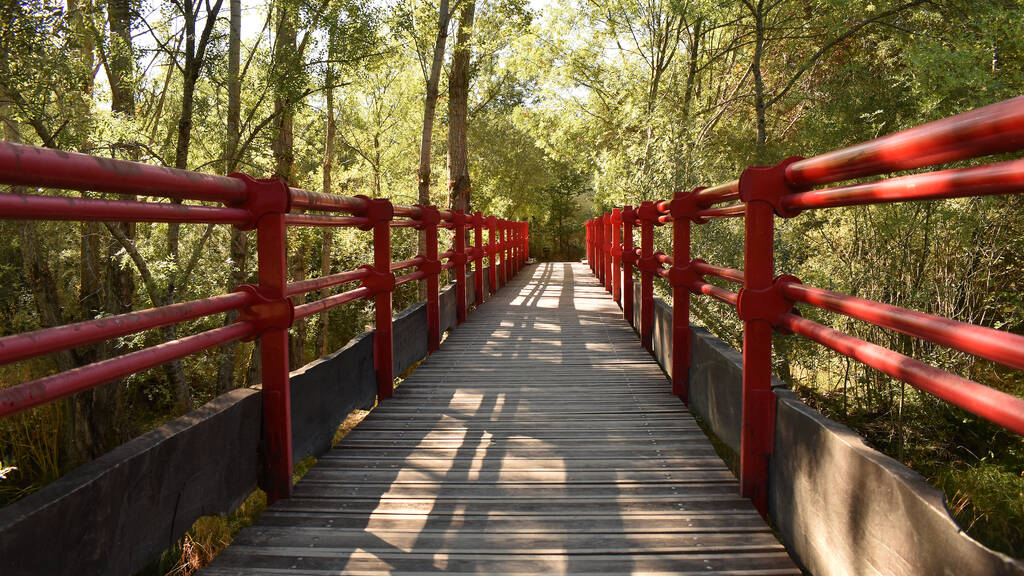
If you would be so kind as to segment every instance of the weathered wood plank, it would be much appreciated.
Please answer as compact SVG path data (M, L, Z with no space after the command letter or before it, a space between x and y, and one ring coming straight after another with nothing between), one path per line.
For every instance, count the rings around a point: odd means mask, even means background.
M292 498L274 504L202 573L211 575L266 574L575 574L592 573L713 574L800 574L785 551L754 510L685 407L670 392L670 385L660 368L640 346L615 305L580 265L541 266L525 273L450 335L443 347L400 384L394 398L380 405L296 485Z

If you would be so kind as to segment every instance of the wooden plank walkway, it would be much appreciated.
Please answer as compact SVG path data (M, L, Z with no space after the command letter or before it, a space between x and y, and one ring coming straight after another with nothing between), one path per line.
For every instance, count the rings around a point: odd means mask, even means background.
M401 384L395 398L378 407L296 485L293 498L274 504L202 573L209 576L264 574L581 574L585 573L706 574L801 574L749 502L738 496L738 485L682 404L671 395L668 381L584 264L556 263L529 267L458 327L435 353Z

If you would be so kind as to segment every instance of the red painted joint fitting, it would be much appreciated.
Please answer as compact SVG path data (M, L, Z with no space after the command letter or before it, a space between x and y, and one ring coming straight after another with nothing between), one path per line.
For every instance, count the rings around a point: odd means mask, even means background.
M624 246L623 248L622 256L621 256L623 265L635 265L639 262L639 257L636 253L634 247L633 251L626 250Z
M643 272L655 273L657 270L662 269L661 263L658 260L658 256L663 256L663 252L655 252L654 254L648 257L641 257L636 259L637 266L640 271Z
M634 225L637 220L634 208L631 206L625 206L621 211L621 222L624 224Z
M472 227L476 228L480 228L484 222L484 218L481 212L478 211L471 215L471 223Z
M621 244L619 245L613 245L611 249L611 255L615 258L623 258L623 250Z
M684 287L688 288L697 282L704 282L704 276L697 271L695 264L700 263L706 263L701 259L696 259L684 266L677 264L669 268L668 281L673 288L678 287Z
M372 199L364 195L357 195L356 198L360 198L366 201L366 208L363 217L367 218L368 223L359 227L360 230L367 231L372 230L376 223L392 221L394 214L393 205L388 199Z
M740 198L745 204L754 201L764 201L771 205L776 215L786 218L794 217L799 214L799 210L786 209L782 204L782 198L786 195L799 191L786 180L785 173L787 167L792 164L803 159L802 157L789 157L774 166L756 166L746 168L741 174L739 181L739 192Z
M235 291L248 293L254 298L255 302L241 310L237 322L248 322L254 326L255 330L252 335L244 339L244 341L253 341L268 329L289 329L294 321L294 305L290 298L273 298L269 296L258 286L246 284L238 287Z
M289 188L282 178L256 179L248 175L240 173L233 173L228 176L244 181L246 188L246 200L231 206L248 210L251 219L245 225L235 225L239 230L253 230L262 216L273 213L277 214L289 212L291 204L291 196Z
M361 281L361 288L369 288L372 293L365 297L369 298L382 292L389 292L394 290L395 286L395 274L389 271L385 272L378 271L371 265L366 265L358 267L368 271L368 275Z
M456 252L451 256L450 261L456 265L464 265L468 259L466 253L460 253Z
M708 205L698 201L698 192L704 189L704 187L699 187L690 192L676 192L673 199L670 204L670 214L676 222L689 220L697 224L707 223L707 219L698 217L697 212L702 209L706 208Z
M440 210L434 206L417 204L416 206L420 209L421 213L420 220L420 225L415 226L417 229L422 230L431 226L435 226L440 223Z
M783 296L782 289L785 284L792 283L801 283L799 279L791 275L781 275L775 278L771 287L759 290L753 290L746 288L741 288L738 295L737 312L742 321L760 320L767 321L776 325L780 316L786 313L797 313L793 308L794 303Z
M460 226L465 226L466 222L466 217L465 213L461 210L454 210L450 222L457 227Z
M425 257L425 256L421 254L416 257L420 257L424 258L423 263L418 266L418 270L430 275L435 275L439 274L442 268L441 261L436 259L432 260Z
M637 220L644 220L652 222L656 227L662 224L657 220L661 216L654 202L643 202L640 207L634 210L635 215Z

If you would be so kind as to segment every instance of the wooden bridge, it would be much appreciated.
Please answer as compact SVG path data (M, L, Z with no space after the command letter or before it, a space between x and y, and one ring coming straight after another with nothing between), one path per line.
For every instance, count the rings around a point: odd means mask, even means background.
M298 482L291 498L274 504L201 574L207 575L397 573L435 572L524 574L589 573L726 574L801 574L749 501L740 497L737 482L670 387L658 363L641 347L618 307L583 264L548 263L530 267L464 323L396 391L394 399L376 409Z
M0 193L0 219L229 225L255 232L258 281L225 294L0 337L0 365L176 325L180 338L0 389L0 419L232 342L260 339L261 386L226 392L194 411L113 450L0 511L0 575L135 574L178 541L200 516L231 512L258 487L266 491L271 507L205 570L204 574L555 573L754 574L1023 576L1024 564L970 539L949 515L943 494L904 465L869 448L858 435L811 409L772 377L773 330L813 341L1017 434L1024 434L1024 400L819 323L795 306L837 314L1024 371L1024 336L813 287L775 270L775 221L809 211L859 205L1024 193L1024 159L922 172L922 168L1024 150L1024 96L817 156L744 169L736 181L611 210L585 223L586 264L530 263L530 224L480 214L291 188L283 180L203 174L0 142L0 181L16 193ZM304 226L357 228L372 233L373 264L309 279L289 279L287 230ZM296 322L357 300L373 301L375 326L334 353L305 366L289 366L289 330ZM691 258L690 227L720 218L744 219L743 271ZM690 296L720 299L743 323L743 354L689 322ZM414 228L422 233L424 253L394 261L393 228ZM427 298L393 315L392 296L399 285L422 281ZM370 416L334 448L337 427L354 409L375 407ZM738 482L690 414L700 416L723 454L738 455ZM320 462L293 487L293 466L311 456ZM654 229L672 225L672 246L658 252ZM672 289L671 306L654 297L659 277ZM416 368L396 389L394 376ZM81 196L54 194L52 190L89 191Z

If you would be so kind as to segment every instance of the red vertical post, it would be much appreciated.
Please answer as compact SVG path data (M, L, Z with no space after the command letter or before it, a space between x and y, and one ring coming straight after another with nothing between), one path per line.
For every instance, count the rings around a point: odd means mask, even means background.
M740 479L742 495L750 498L763 517L767 514L767 490L769 462L773 450L776 398L771 388L773 320L780 311L780 302L786 302L778 292L774 278L774 219L776 212L782 213L780 198L791 190L785 178L785 168L798 159L792 158L770 167L749 167L742 172L739 182L740 199L745 203L744 284L738 296L737 312L743 323L743 389L740 462Z
M635 213L632 206L625 206L622 211L623 235L623 247L622 251L623 273L622 279L623 291L622 297L624 317L629 324L634 327L634 282L633 271L636 258L633 242L633 226L636 220Z
M487 223L489 234L489 241L487 248L489 259L489 290L492 295L498 291L497 279L497 253L496 230L497 222L495 216L487 216Z
M654 258L654 224L657 220L658 214L653 202L643 202L637 212L641 225L641 255L638 263L641 274L641 316L640 337L643 347L649 351L653 351L654 307L653 284L654 271L659 265Z
M465 228L466 220L465 213L461 210L454 210L452 219L454 238L453 246L454 254L452 260L455 264L454 269L456 276L456 300L457 324L463 323L466 318L467 301L466 294L466 240Z
M494 265L496 277L495 281L495 285L499 287L503 285L501 253L501 219L495 219L494 238L493 248L495 256L495 265Z
M426 247L425 262L418 268L426 273L427 301L428 352L433 352L439 350L440 342L439 276L441 265L438 255L438 225L440 221L439 211L436 207L420 205L421 213L421 226L425 233Z
M287 244L285 216L290 209L290 191L282 179L257 180L241 174L232 174L246 183L247 203L257 234L258 293L265 304L242 312L241 319L252 321L260 326L260 356L262 379L264 473L262 483L270 502L290 496L292 484L292 436L290 396L288 331L294 317L292 301L287 297Z
M477 211L472 215L472 223L474 231L474 260L475 264L474 281L475 302L476 306L480 306L484 301L483 278L483 260L484 256L483 241L483 217L481 212Z
M620 209L617 208L612 211L611 219L612 225L611 231L612 283L612 292L614 300L621 306L622 270L622 249L621 240L622 214Z
M528 262L530 258L530 245L529 241L530 237L530 223L528 222L524 222L524 226L525 236L524 240L525 248L525 258Z
M586 254L588 265L593 272L593 261L591 249L591 238L592 220L587 220L585 227L585 242Z
M597 263L597 276L601 284L604 285L605 277L604 256L604 252L603 248L604 244L604 216L602 215L596 219L596 231L595 256Z
M519 255L518 252L518 244L517 223L513 221L509 223L509 227L510 247L509 245L511 264L511 272L510 277L516 276L518 272Z
M699 278L692 267L690 250L691 228L691 218L696 215L695 192L690 194L679 192L675 193L670 209L673 220L673 238L672 249L673 265L669 273L669 282L672 287L673 301L672 332L672 393L681 398L688 406L688 383L691 349L691 336L689 324L690 284Z
M503 285L507 285L511 278L509 260L509 222L506 220L502 220L501 235L502 233L502 265Z
M514 276L515 271L514 264L514 259L513 246L514 246L512 229L514 224L510 221L506 221L505 235L506 253L506 257L508 262L507 271L507 281L510 282Z
M594 270L594 265L591 247L592 241L592 220L587 220L585 227L585 243L587 262L592 271Z
M523 254L524 256L523 241L523 235L522 222L517 222L515 226L516 234L517 264L517 275L522 269L524 261Z
M613 225L611 212L604 215L604 226L603 230L604 236L604 244L603 249L605 253L605 258L604 262L605 270L605 290L609 293L613 293L613 280L612 235Z
M369 221L363 230L373 230L373 263L371 275L362 283L373 291L375 310L374 363L377 376L378 398L383 399L392 397L394 389L393 357L392 306L392 295L395 285L395 277L391 270L391 230L390 223L393 217L393 207L390 201L383 199L371 199L364 196L357 196L366 200L367 208L364 215Z

